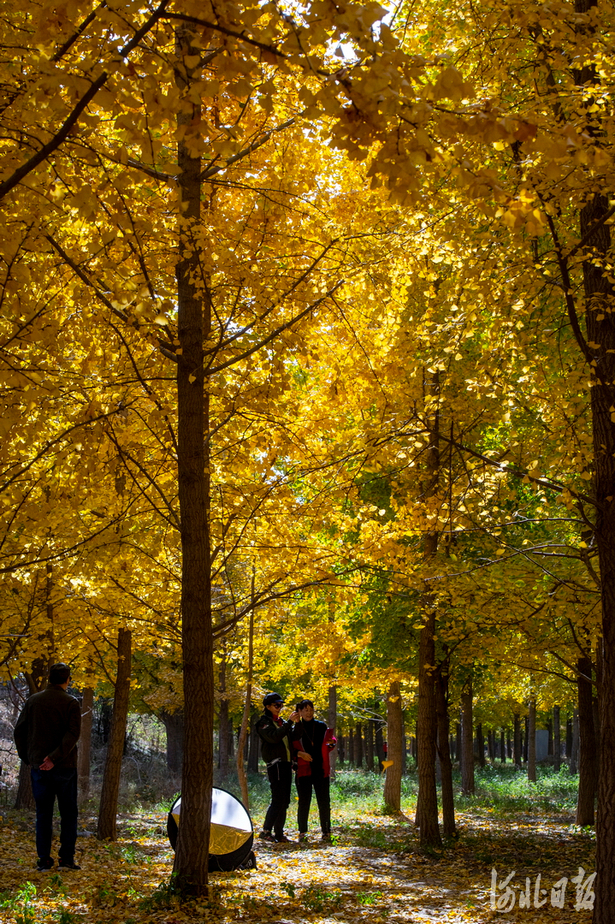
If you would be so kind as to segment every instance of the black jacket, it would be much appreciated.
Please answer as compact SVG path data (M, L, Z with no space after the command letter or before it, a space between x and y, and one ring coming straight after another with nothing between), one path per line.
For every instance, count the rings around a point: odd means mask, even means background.
M264 713L259 719L256 726L257 731L261 740L261 751L263 760L267 763L280 758L283 762L290 762L292 752L290 742L293 730L293 723L289 721L283 721L278 725L269 710L265 709Z
M27 700L15 726L14 737L19 757L31 767L38 768L47 755L57 767L77 768L77 741L80 735L81 713L79 702L58 685L48 685L46 689L30 696Z

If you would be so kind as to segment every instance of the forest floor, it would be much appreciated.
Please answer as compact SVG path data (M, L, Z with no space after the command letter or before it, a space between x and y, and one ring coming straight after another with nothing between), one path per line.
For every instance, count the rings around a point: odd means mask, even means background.
M462 799L457 814L458 836L437 853L421 852L413 823L379 813L380 785L377 775L343 770L333 790L334 843L322 845L316 829L308 846L256 844L257 870L212 874L209 899L181 903L168 888L173 856L166 835L166 808L133 807L118 817L119 840L106 844L95 839L96 815L82 812L77 857L82 871L37 873L34 868L33 818L28 814L0 808L0 924L191 924L222 922L297 924L341 924L362 918L367 924L405 924L409 922L485 922L500 919L528 924L539 921L586 924L591 918L591 877L594 867L594 831L576 828L571 807L575 778L547 770L534 786L510 768L479 773L477 797ZM260 784L253 810L256 830L266 792ZM402 807L411 818L414 784L407 782Z

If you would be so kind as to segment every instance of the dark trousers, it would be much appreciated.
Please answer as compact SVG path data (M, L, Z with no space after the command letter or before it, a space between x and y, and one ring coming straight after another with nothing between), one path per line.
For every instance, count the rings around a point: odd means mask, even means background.
M272 831L276 837L281 837L284 832L287 810L290 803L292 776L291 762L279 761L267 769L271 792L271 802L267 811L263 827L267 831Z
M77 769L55 767L48 771L31 768L32 788L36 806L36 847L39 860L46 860L50 858L51 850L54 803L57 796L61 822L59 858L61 862L73 862L77 833L78 806L77 801Z
M308 821L313 787L318 806L321 829L323 834L330 834L331 827L330 812L330 782L328 777L310 776L296 776L296 785L298 796L298 823L299 833L306 833L308 829Z

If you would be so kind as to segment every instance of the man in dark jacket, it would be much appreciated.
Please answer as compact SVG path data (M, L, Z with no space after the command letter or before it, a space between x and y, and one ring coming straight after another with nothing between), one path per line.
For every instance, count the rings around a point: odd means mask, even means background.
M327 728L325 723L314 719L314 706L312 700L304 699L295 706L301 720L294 727L292 739L297 761L296 785L298 797L298 823L300 843L307 841L308 820L313 788L317 800L323 841L331 842L330 795L330 768L329 753L335 747L336 739L331 729Z
M291 750L290 740L295 722L299 720L299 714L293 711L288 721L284 721L279 717L285 702L278 693L269 693L263 700L264 712L257 723L256 728L262 742L261 751L263 759L266 763L271 792L271 800L259 838L266 841L288 844L289 840L284 833L286 814L290 801L292 779Z
M46 689L28 698L15 726L14 736L19 756L31 769L32 788L36 806L36 843L38 858L37 867L40 871L51 869L55 863L50 855L51 849L54 802L57 797L61 821L59 860L59 868L78 870L74 858L77 830L77 742L80 734L81 712L78 701L66 692L70 679L70 668L61 662L50 667L49 682Z

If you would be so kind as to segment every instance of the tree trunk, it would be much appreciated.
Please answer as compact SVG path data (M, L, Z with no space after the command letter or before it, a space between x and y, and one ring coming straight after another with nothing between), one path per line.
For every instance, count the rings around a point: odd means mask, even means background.
M573 713L572 724L572 738L570 764L570 772L575 775L578 771L580 738L579 731L579 723L578 710L575 709Z
M357 768L361 769L363 765L363 750L362 727L361 723L357 723L355 730L355 764Z
M82 711L81 730L78 747L78 784L80 801L85 801L89 797L90 787L90 773L91 745L93 718L93 710L94 692L91 687L86 687L83 691L81 710Z
M131 631L122 627L118 632L118 661L111 728L105 761L99 811L97 833L98 839L117 840L116 820L120 781L129 703L131 667Z
M586 826L594 824L594 807L598 781L598 774L597 751L594 729L592 673L591 659L582 656L577 662L578 673L577 678L579 730L579 781L576 820L577 825Z
M513 758L515 766L520 769L522 762L521 737L521 722L519 713L514 713L513 749Z
M473 734L473 689L472 680L468 679L464 685L461 693L462 725L462 792L467 795L475 794Z
M254 773L258 773L261 748L261 741L256 727L259 716L256 714L251 716L250 733L247 760L247 771Z
M22 810L32 810L35 806L31 782L30 767L21 760L18 779L18 786L14 808Z
M420 829L420 844L424 847L440 847L442 843L438 822L438 807L435 771L437 726L434 671L435 657L436 604L429 584L425 582L422 601L423 623L419 638L418 699L418 776L417 823ZM439 411L440 389L439 373L435 372L425 376L424 394L429 440L426 459L426 482L424 486L424 498L434 498L438 491L440 467L439 444ZM438 532L429 531L424 534L423 547L423 561L426 571L435 557L438 549Z
M337 689L335 685L331 685L328 690L328 708L327 717L328 727L332 729L335 734L337 726ZM330 779L335 781L336 773L336 768L338 749L336 748L329 753L330 769Z
M184 711L181 709L171 713L164 711L160 712L160 718L165 727L166 737L166 761L168 770L172 772L178 772L182 771L183 759L184 723Z
M500 731L500 759L502 764L506 763L506 749L505 730L503 727Z
M561 730L560 707L556 705L553 708L553 757L554 771L559 772L561 765Z
M388 744L387 761L392 761L391 765L387 767L384 788L384 803L387 811L393 813L399 813L401 809L401 780L402 776L403 734L402 702L399 681L394 681L390 685L387 697L387 738Z
M485 766L485 747L484 736L482 727L482 723L477 723L476 735L479 767L484 768Z
M444 663L439 666L436 677L437 744L441 773L441 789L443 824L443 833L445 837L451 837L456 835L452 766L449 744L449 720L447 699L448 695L448 665Z
M435 660L435 612L424 614L425 624L420 632L419 649L418 739L417 744L418 766L418 790L416 822L420 830L420 846L441 847L441 838L438 823L438 810L435 767L436 745L436 710L433 668Z
M533 698L529 703L528 728L528 763L527 767L528 781L532 782L536 782L536 702Z
M230 743L232 739L231 725L229 715L229 703L226 686L226 646L223 646L222 655L219 670L219 691L220 695L218 733L218 767L221 777L224 778L229 774Z
M385 758L385 753L383 735L383 728L381 724L378 724L375 731L375 748L378 759L378 767L379 773L382 769L382 764Z
M204 384L204 341L209 338L211 329L211 303L201 264L201 159L197 152L201 106L189 96L198 68L192 67L192 60L200 61L203 45L193 46L189 27L180 26L176 35L176 50L182 66L176 69L176 79L184 104L177 117L178 128L184 133L178 143L178 185L180 201L178 256L176 269L178 308L177 392L178 408L178 489L181 530L182 566L181 602L185 724L184 757L182 777L182 808L174 863L175 885L182 894L206 894L208 882L208 857L213 777L213 734L214 688L209 521L210 493L209 399Z
M242 798L245 808L249 811L249 791L246 772L244 768L244 757L245 745L248 733L252 693L253 667L254 615L254 606L251 607L250 613L248 643L248 667L246 683L246 689L242 721L238 741L236 763L238 778L242 794ZM252 580L252 597L254 603L254 574Z

